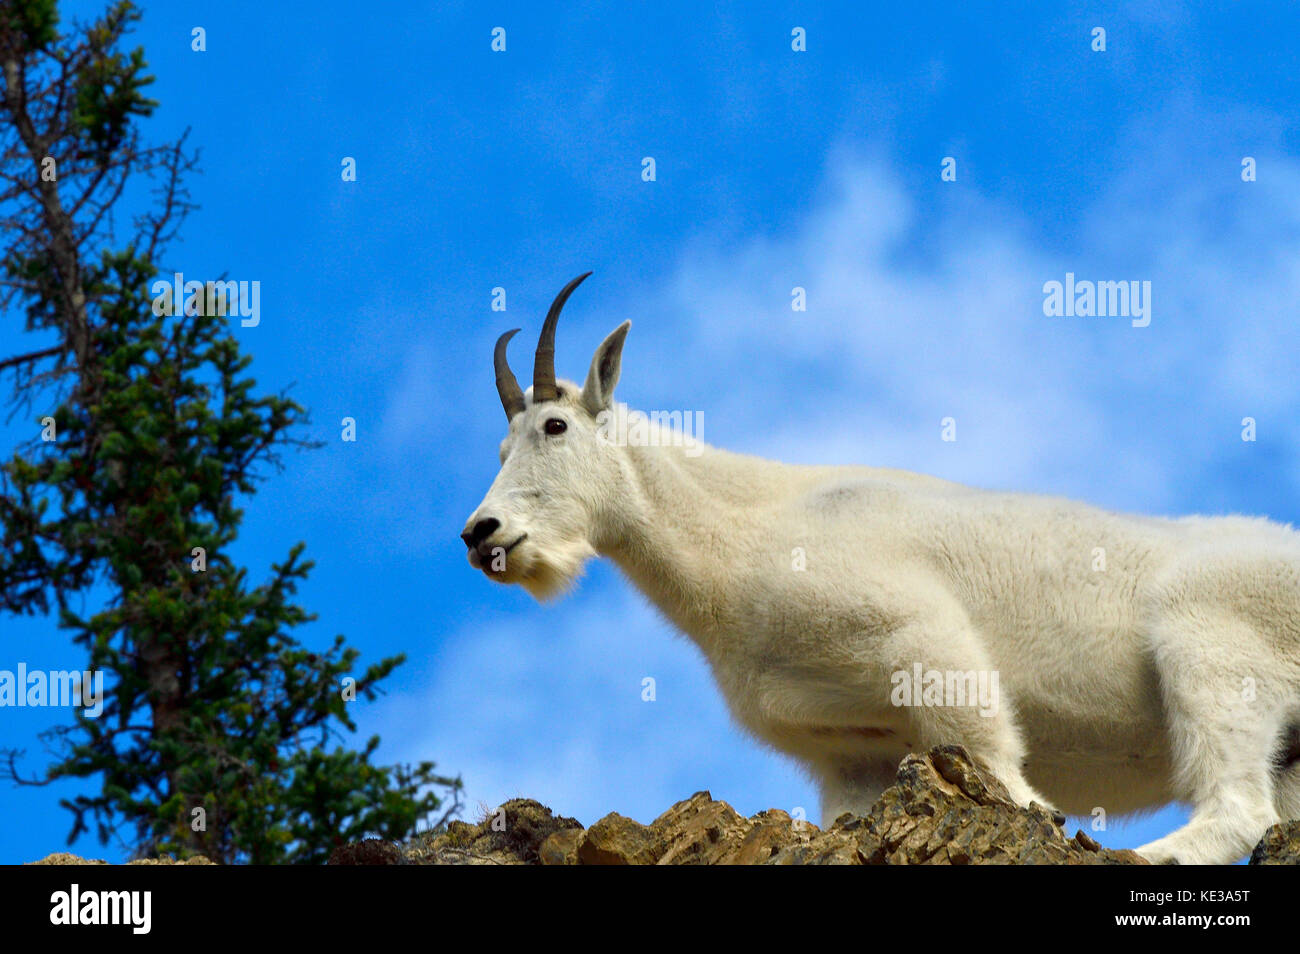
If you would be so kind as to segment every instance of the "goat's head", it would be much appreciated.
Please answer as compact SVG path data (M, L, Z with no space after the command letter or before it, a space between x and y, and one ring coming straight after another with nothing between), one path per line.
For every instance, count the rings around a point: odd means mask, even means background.
M522 392L506 360L506 345L518 329L502 335L496 345L494 359L498 392L510 426L500 446L501 470L460 535L468 548L468 561L495 581L521 584L539 600L558 594L577 576L586 560L595 555L598 532L620 487L621 466L616 448L601 435L597 416L612 407L612 395L619 376L622 347L631 322L624 322L608 336L596 351L583 387L554 377L554 339L559 314L570 294L591 273L586 273L567 284L556 297L544 322L535 356L533 387Z

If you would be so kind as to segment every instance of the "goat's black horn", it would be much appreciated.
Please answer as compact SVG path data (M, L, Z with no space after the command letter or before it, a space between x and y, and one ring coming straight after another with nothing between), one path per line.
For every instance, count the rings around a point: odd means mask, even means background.
M501 335L496 343L494 351L494 365L496 377L496 386L508 420L524 410L525 404L523 392L509 366L506 353L508 342L521 329L514 329Z
M559 396L556 384L554 361L554 347L556 327L561 310L571 294L581 282L592 273L587 272L570 281L558 294L551 306L543 326L536 351L533 384L533 403L555 400Z

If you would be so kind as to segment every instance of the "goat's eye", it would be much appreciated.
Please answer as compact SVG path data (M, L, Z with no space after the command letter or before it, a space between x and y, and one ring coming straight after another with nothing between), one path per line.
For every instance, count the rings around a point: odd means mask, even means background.
M550 418L545 422L544 429L546 434L551 435L557 435L563 433L567 428L567 424L564 420L556 418Z

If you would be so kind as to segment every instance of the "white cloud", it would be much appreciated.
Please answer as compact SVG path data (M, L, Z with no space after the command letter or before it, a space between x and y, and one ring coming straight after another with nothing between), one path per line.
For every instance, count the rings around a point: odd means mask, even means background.
M1046 248L1016 213L975 197L950 204L948 214L922 222L901 183L878 163L841 156L832 164L825 201L790 237L762 237L734 250L695 248L658 311L673 318L671 344L659 345L654 321L629 347L624 374L645 347L657 401L681 387L705 410L715 441L725 432L730 446L791 460L900 466L982 485L1082 495L1117 507L1160 508L1169 505L1190 458L1199 462L1238 436L1235 425L1244 414L1277 416L1271 425L1297 436L1290 413L1298 395L1293 351L1295 302L1300 291L1300 203L1283 188L1300 168L1274 159L1271 183L1235 184L1229 171L1221 188L1181 190L1158 209L1134 198L1150 179L1126 181L1082 215L1088 226L1068 253ZM1084 280L1152 280L1154 316L1150 328L1134 328L1123 318L1045 318L1042 285L1069 272ZM808 312L791 312L789 293L795 284L807 288ZM940 441L940 418L957 418L958 442Z

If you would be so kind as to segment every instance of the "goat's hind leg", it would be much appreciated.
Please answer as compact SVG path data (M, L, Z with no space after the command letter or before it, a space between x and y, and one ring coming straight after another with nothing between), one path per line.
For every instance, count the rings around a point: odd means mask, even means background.
M1161 682L1175 770L1174 789L1178 798L1192 802L1193 814L1185 826L1136 850L1153 863L1228 864L1247 854L1271 824L1278 820L1274 785L1278 769L1275 759L1285 710L1268 680L1270 668L1262 643L1244 622L1214 618L1212 613L1190 613L1166 624L1154 639L1155 658Z

